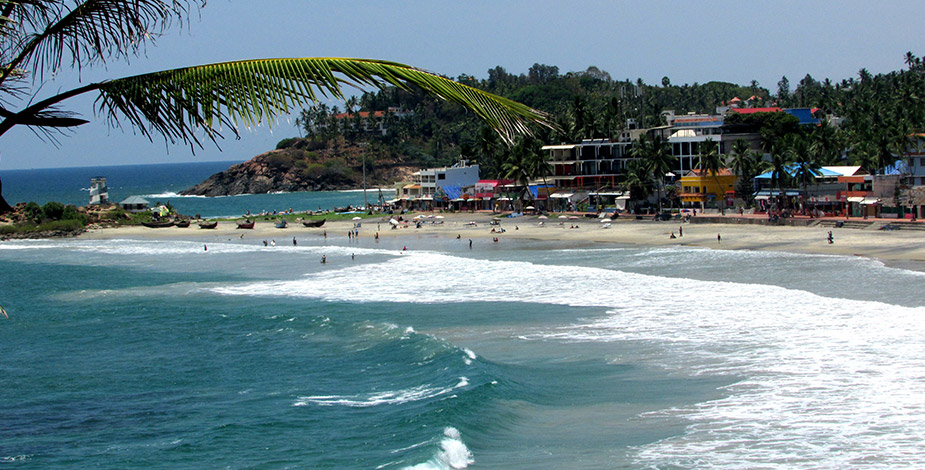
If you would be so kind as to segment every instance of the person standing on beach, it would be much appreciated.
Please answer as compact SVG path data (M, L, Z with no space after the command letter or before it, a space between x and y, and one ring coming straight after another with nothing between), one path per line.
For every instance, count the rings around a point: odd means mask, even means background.
M326 230L324 230L323 235L326 240L327 236Z
M469 248L471 251L473 243L471 239L467 240L469 241Z
M679 226L679 236L682 237L683 237L683 226Z
M717 241L719 245L721 242L721 236L718 232L717 237Z
M293 246L297 246L297 241L295 237L293 237Z

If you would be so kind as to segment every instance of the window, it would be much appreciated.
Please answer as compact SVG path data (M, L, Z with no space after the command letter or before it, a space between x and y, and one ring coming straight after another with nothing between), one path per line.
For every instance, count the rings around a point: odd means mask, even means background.
M440 180L444 180L446 179L446 175L445 173L441 173L437 175L437 179Z

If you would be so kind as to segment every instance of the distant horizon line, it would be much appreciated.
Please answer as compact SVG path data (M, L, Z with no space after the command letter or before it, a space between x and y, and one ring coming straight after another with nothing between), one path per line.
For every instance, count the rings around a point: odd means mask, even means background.
M68 166L68 167L55 166L43 167L17 168L10 168L6 169L0 168L0 173L7 172L22 171L45 170L63 170L76 169L99 168L125 167L138 166L157 166L181 164L195 164L218 163L229 163L233 164L246 162L248 160L191 160L193 161L173 162L139 163L122 164L98 165Z

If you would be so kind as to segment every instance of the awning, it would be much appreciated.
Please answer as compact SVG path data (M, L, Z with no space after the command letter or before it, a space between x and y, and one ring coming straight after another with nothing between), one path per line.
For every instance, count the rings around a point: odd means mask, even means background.
M386 203L391 204L393 204L401 200L402 199L396 198L394 199L393 199L386 201Z
M754 197L755 200L766 200L770 199L770 196L766 195L759 195Z
M863 205L871 205L880 204L881 202L879 198L867 197L865 197L863 201L861 201L862 206Z
M860 197L854 196L856 197L848 197L847 200L849 202L855 203L859 203L863 202L865 198L864 197Z
M563 144L561 145L550 145L544 146L543 145L542 150L560 150L571 149L579 146L579 144Z
M551 198L568 198L572 197L574 193L570 193L556 192L549 196Z

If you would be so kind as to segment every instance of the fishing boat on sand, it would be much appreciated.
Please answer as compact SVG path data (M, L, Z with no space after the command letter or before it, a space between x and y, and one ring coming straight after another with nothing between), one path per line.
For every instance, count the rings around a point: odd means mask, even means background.
M163 228L170 227L175 225L174 221L170 220L165 221L159 221L141 222L142 225L149 228Z
M250 220L245 220L243 221L238 221L237 224L237 228L240 229L253 229L255 225L255 222Z
M180 220L175 223L176 228L177 227L182 228L187 228L191 225L189 220Z
M275 223L275 227L281 229L286 228L288 224L288 222L284 219L280 219Z
M215 221L211 222L205 222L199 223L199 227L202 229L214 229L218 226L218 221Z
M316 220L305 220L302 222L303 226L310 228L315 228L320 227L325 223L326 219L325 217L324 219Z

